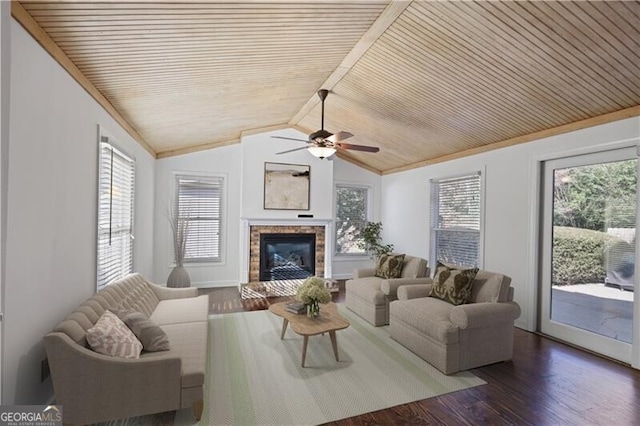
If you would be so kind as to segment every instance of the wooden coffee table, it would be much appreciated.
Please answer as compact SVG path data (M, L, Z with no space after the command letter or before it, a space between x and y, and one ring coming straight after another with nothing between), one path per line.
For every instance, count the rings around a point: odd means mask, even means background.
M290 324L294 332L304 337L303 342L301 367L305 366L306 353L309 336L313 336L319 334L329 333L336 361L339 361L336 333L337 330L345 329L350 326L350 322L338 314L336 303L330 302L321 306L320 315L314 319L309 318L306 314L295 314L286 310L286 302L279 302L269 306L269 311L283 318L283 323L281 333L281 339L283 339L288 325Z

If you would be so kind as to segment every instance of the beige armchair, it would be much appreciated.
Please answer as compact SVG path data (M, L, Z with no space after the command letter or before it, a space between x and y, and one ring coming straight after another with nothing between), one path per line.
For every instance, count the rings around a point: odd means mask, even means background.
M401 277L397 278L387 279L376 277L374 268L356 269L351 280L347 280L345 286L345 306L376 327L389 324L389 305L390 301L396 300L398 288L405 285L418 284L428 284L432 282L430 278L426 259L406 255L404 261Z
M480 270L473 281L470 299L466 304L456 306L434 297L428 297L432 285L413 285L401 287L398 291L398 300L391 302L389 307L390 317L389 330L391 337L446 374L451 374L456 372L511 359L513 354L514 322L520 315L521 311L519 305L513 301L513 290L510 286L511 278L501 274Z

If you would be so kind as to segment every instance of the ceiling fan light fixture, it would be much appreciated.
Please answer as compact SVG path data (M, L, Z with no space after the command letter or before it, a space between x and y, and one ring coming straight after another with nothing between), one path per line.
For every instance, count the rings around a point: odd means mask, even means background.
M333 134L323 129L321 129L309 135L309 140L311 141L324 142L324 138L325 139L333 135Z
M328 157L332 155L336 152L336 148L317 146L311 146L307 148L309 152L310 153L314 156L320 159L323 159Z

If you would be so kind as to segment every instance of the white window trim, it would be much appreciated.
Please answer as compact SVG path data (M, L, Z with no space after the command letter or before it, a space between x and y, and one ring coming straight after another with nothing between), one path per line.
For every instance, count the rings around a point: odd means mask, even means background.
M97 158L97 179L96 204L96 239L95 241L96 253L95 257L96 261L95 275L96 279L96 285L97 291L106 287L111 283L100 285L98 281L99 253L99 229L98 229L100 218L100 186L101 164L101 143L107 143L127 157L133 162L132 207L130 234L131 236L131 272L135 271L135 222L136 200L136 175L137 171L136 162L136 158L127 150L122 148L118 141L102 126L98 125Z
M368 222L372 221L372 210L374 193L372 185L360 183L356 183L347 181L337 181L334 183L333 194L333 230L332 234L333 244L333 261L340 262L362 260L369 260L369 255L367 252L361 253L337 253L336 250L337 245L336 236L337 208L336 204L337 198L337 191L339 187L360 188L367 190L367 214L366 221Z
M221 212L222 216L220 224L220 255L218 260L212 261L186 262L184 266L188 269L210 267L222 267L227 265L227 252L226 247L228 231L228 202L229 198L228 189L228 174L216 172L190 171L173 170L170 175L171 179L170 189L172 196L171 200L168 204L172 210L175 206L175 201L173 198L177 192L177 176L183 176L223 178L223 196ZM167 249L169 262L167 267L172 268L176 266L174 259L171 224L167 220L167 230L168 234Z
M446 180L470 176L477 173L480 177L480 214L479 223L480 227L478 247L478 269L484 269L485 233L486 201L486 164L483 167L472 171L430 178L428 187L429 191L428 197L429 201L428 215L429 245L429 264L432 271L434 271L437 264L437 259L435 259L435 249L430 243L433 230L433 224L431 214L432 210L431 205L431 182L436 181Z

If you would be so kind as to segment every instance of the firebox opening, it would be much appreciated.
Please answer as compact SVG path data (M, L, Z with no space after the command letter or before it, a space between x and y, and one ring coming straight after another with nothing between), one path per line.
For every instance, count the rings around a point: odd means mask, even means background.
M259 277L260 281L265 281L295 279L303 279L315 275L315 251L316 237L315 233L275 234L270 234L264 233L260 235L260 266Z

